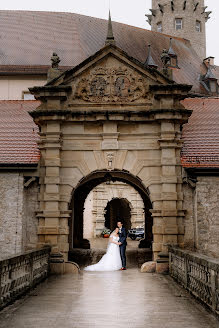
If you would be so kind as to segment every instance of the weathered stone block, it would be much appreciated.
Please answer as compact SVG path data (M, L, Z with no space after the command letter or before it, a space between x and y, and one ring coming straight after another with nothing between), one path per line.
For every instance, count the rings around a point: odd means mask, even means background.
M173 226L167 225L168 226L164 226L163 229L163 234L166 235L177 235L178 233L178 226L174 225Z
M151 261L149 262L144 263L141 267L141 272L144 273L154 273L156 270L156 262Z
M154 252L158 252L162 251L162 243L153 243L153 250Z
M169 263L161 260L161 262L158 258L157 260L156 267L156 273L161 274L168 274L169 270Z

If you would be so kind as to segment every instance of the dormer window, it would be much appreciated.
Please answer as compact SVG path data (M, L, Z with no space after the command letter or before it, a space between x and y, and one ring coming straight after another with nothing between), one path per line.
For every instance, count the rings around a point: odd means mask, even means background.
M201 22L197 20L196 23L196 30L197 32L201 32Z
M182 18L176 18L175 21L175 29L178 30L182 30L183 26L183 22Z
M170 67L176 68L180 68L178 66L178 62L177 55L174 50L173 48L172 41L173 41L171 37L170 39L170 44L168 52L169 58L170 56Z
M162 31L162 22L159 22L157 25L157 31L161 33Z
M217 95L218 93L218 84L217 79L214 74L212 70L212 68L209 64L208 69L206 75L202 76L201 81L202 85L205 87L208 92L214 95Z

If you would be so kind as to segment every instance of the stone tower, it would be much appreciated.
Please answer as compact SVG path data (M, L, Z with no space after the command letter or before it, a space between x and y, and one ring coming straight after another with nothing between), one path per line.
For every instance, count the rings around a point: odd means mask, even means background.
M148 17L148 21L152 28L152 31L157 31L166 34L183 38L190 40L193 47L202 60L203 59L206 58L206 37L205 24L208 19L211 12L206 11L207 6L204 6L204 0L152 0L152 5L151 14L146 16Z

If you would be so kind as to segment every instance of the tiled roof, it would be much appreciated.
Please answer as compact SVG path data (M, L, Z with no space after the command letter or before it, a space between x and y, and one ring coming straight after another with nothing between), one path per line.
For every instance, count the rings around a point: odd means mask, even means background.
M194 110L190 118L188 123L184 125L183 130L183 134L184 144L182 152L181 160L183 167L190 167L219 168L219 98L188 98L183 101L184 106L188 109Z
M0 164L14 164L37 164L40 157L40 153L37 145L38 135L38 128L33 121L32 117L29 115L28 111L33 110L39 105L39 101L0 101Z
M182 164L185 168L192 167L219 168L219 98L188 98L182 102L185 107L193 111L188 123L183 126L183 133L184 145L181 158ZM39 105L39 101L0 101L0 164L37 164L39 160L40 156L37 144L38 136L38 129L28 112L33 110Z
M107 21L102 19L71 13L47 12L15 11L9 11L0 11L0 74L4 74L4 66L10 69L16 66L21 66L27 70L22 71L27 74L31 72L31 67L33 67L33 72L43 73L46 66L50 65L50 58L53 51L57 52L61 59L61 65L67 67L74 67L98 51L104 45L107 33ZM148 44L151 44L151 50L153 59L161 70L162 65L160 57L164 48L169 49L170 36L160 33L119 23L113 22L113 26L114 34L117 46L127 53L130 56L144 63L147 57L148 48ZM193 92L206 93L206 92L199 82L199 73L206 74L206 68L193 49L189 41L173 36L172 47L174 51L178 56L178 62L180 69L175 69L173 74L174 80L178 83L185 83L193 85ZM44 66L44 70L37 69L37 66Z

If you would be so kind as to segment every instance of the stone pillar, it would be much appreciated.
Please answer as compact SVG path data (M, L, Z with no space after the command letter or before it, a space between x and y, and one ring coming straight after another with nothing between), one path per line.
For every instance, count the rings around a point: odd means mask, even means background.
M155 86L151 88L155 91L153 107L157 121L160 121L160 137L159 142L161 158L161 175L159 199L154 200L152 214L154 222L153 228L154 240L153 249L154 253L154 257L156 260L160 253L163 261L164 255L168 253L168 245L177 245L183 247L184 240L184 224L183 220L184 216L183 208L182 179L182 172L180 158L180 151L182 146L181 131L181 126L188 121L188 118L192 112L187 110L181 105L180 100L185 98L186 94L190 87L183 85L170 86Z
M38 246L41 247L48 244L51 246L51 261L60 263L66 261L67 261L69 247L68 238L69 232L68 221L70 214L67 207L63 205L61 191L61 179L60 175L61 159L62 136L61 131L61 123L65 116L61 119L56 116L56 112L61 109L61 101L67 99L67 93L72 88L64 86L55 87L46 86L42 87L37 87L30 89L37 99L41 100L42 104L34 111L30 113L34 119L35 123L39 125L40 129L40 139L39 146L41 151L40 172L40 210L37 215L39 220L38 229Z

